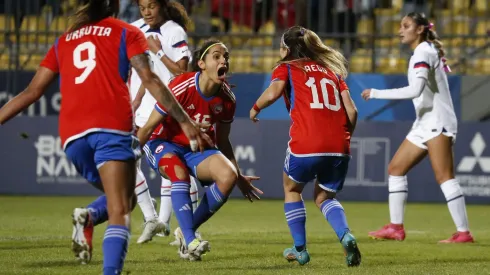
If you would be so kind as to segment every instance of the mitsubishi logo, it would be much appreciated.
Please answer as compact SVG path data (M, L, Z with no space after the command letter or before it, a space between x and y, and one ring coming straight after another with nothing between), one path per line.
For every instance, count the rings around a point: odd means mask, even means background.
M457 172L472 172L477 164L479 165L482 171L486 173L490 173L490 157L483 157L481 156L486 146L485 142L481 134L482 133L477 132L471 142L470 147L473 153L473 156L467 156L463 157L457 168Z

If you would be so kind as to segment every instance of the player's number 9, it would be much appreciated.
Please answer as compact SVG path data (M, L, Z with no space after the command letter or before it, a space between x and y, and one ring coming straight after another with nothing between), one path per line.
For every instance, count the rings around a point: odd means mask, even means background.
M310 109L323 109L325 105L325 107L330 110L335 111L339 111L341 106L340 101L339 92L335 85L333 81L329 79L323 78L320 81L320 86L324 102L323 104L320 102L316 82L314 77L310 77L308 81L304 84L311 89L313 101L310 105ZM327 85L333 88L335 104L330 104L328 94Z
M96 54L96 49L95 45L91 42L84 42L76 47L73 53L73 59L75 67L79 69L84 69L81 75L75 78L75 84L79 84L83 83L94 69L96 65L96 60L95 62ZM82 52L87 50L88 54L88 58L83 60L82 59Z

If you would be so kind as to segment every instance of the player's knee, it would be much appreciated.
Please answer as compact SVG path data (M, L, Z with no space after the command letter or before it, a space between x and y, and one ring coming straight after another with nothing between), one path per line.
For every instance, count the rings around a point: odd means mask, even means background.
M159 162L159 170L161 175L172 182L181 181L190 181L189 174L185 165L182 161L178 156L172 154L168 154L161 158Z
M284 193L301 193L303 189L303 185L299 184L288 178L283 182Z
M318 194L317 195L315 198L315 203L319 209L320 208L321 208L322 203L327 200L330 199L335 199L336 197L336 193L334 192L326 191L324 190Z
M217 182L227 186L233 186L236 182L238 178L238 175L236 170L230 167L226 169L221 169L217 178Z
M448 172L437 172L436 171L435 176L436 181L439 185L449 180L454 178L454 175L452 173Z
M112 204L108 205L108 214L111 219L113 217L119 219L124 217L124 216L130 212L129 209L129 205L125 205L124 203L119 203L115 204ZM136 205L136 202L133 204Z
M403 176L406 174L406 170L405 167L404 167L398 163L390 162L388 166L388 174L394 176Z

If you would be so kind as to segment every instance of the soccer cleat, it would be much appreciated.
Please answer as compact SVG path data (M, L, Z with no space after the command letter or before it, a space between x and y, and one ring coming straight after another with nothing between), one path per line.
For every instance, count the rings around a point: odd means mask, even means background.
M173 242L169 243L172 246L180 246L180 240L181 239L177 238L177 234L182 234L179 227L174 232L175 240ZM198 240L202 240L202 237L199 231L197 231L196 230L195 235Z
M90 262L92 254L92 241L94 226L90 219L90 213L88 209L82 208L75 208L72 215L73 230L72 237L72 250L78 260L79 259L82 264L86 264Z
M301 265L303 265L307 264L310 260L310 256L306 248L303 251L299 252L295 249L297 248L293 246L292 248L288 248L284 250L283 255L285 259L289 262L296 261Z
M384 240L392 240L403 241L405 238L405 231L403 227L403 225L399 225L391 224L390 222L390 224L383 226L383 228L379 230L367 233L369 234L367 235L373 239Z
M346 260L347 266L351 267L355 266L359 266L361 263L361 254L358 247L357 242L355 238L350 232L346 232L343 237L341 241L341 243L344 249L344 252Z
M153 204L154 209L157 209L157 203L156 199L152 198L151 197L152 206ZM146 223L146 220L144 216L143 218L143 222Z
M457 232L452 235L453 236L448 239L439 241L439 243L473 243L474 241L474 240L470 232L468 231L466 232Z
M151 241L154 236L158 233L167 230L166 225L157 218L155 218L146 222L145 221L143 233L141 235L138 239L137 242L139 244L145 243Z
M156 236L161 237L166 237L170 235L170 225L168 223L164 223L165 227L164 227L163 231L160 232L156 234Z
M210 251L210 245L208 241L203 241L196 238L188 245L186 245L184 236L179 226L174 232L176 240L175 242L179 244L178 255L179 253L180 258L185 259L191 261L201 261L201 256L205 254Z

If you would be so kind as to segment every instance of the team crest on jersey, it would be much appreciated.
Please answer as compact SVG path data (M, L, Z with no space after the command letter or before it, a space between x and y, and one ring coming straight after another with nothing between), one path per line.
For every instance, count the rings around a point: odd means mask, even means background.
M156 148L155 153L157 154L163 151L164 147L164 145L162 144L160 145Z
M223 105L221 104L217 104L219 105L215 105L213 108L213 112L216 114L218 114L222 112L223 110Z

